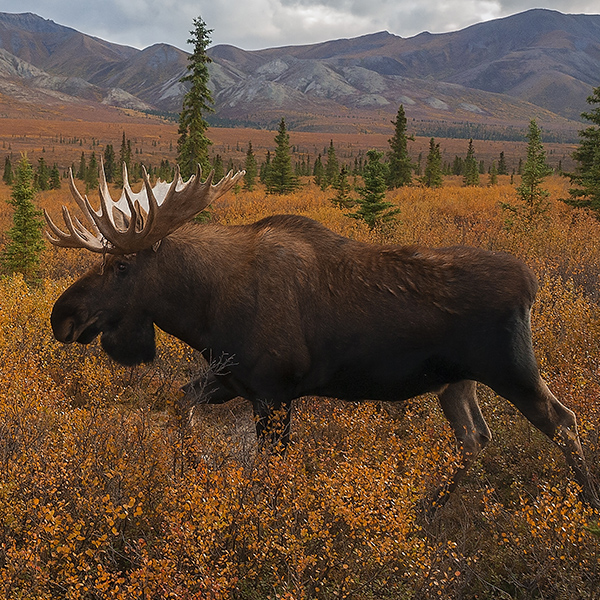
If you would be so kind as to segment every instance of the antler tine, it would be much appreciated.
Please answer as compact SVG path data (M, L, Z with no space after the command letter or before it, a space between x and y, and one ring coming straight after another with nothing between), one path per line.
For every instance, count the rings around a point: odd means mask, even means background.
M106 197L112 199L112 197L109 190L102 156L100 158L100 172L99 191L100 197Z
M158 204L145 166L142 165L142 172L144 184L146 191L148 203L148 210L146 223L144 225L144 230L149 230L151 229L158 211ZM177 178L179 175L179 171L177 170L173 181L176 186Z
M73 219L65 206L62 207L63 219L69 233L65 233L59 228L55 224L50 217L48 212L44 209L44 215L47 223L52 233L46 231L46 236L52 244L62 247L79 248L84 248L94 252L104 252L104 241L86 204L87 198L82 197L75 185L71 168L69 170L69 183L72 194L76 202L84 214L92 225L94 232L90 232L77 218Z
M100 207L99 211L95 211L92 207L87 197L84 197L86 212L88 212L99 231L106 240L112 244L115 245L113 241L116 231L115 226L111 218L108 207L108 200L112 203L112 199L109 195L108 199L101 188L100 193Z
M227 191L236 185L241 178L246 174L245 170L242 170L235 173L231 169L221 181L225 180L224 187L225 188L223 193ZM220 181L218 185L222 184Z
M213 185L214 169L210 172L206 180L202 181L202 170L199 164L196 173L179 189L171 188L167 194L164 201L160 206L160 214L172 214L175 219L177 214L181 214L181 220L186 221L198 214L215 200L233 187L246 172L240 171L234 174L232 170L217 183Z
M75 248L84 248L94 252L103 252L103 242L101 237L94 235L87 230L75 216L75 222L74 224L67 208L63 206L62 209L64 221L70 233L66 234L56 226L44 208L44 214L46 221L54 236L47 231L45 233L46 237L52 244L60 247Z
M131 194L133 193L130 186L128 175L128 171L126 162L123 162L122 167L123 189L123 190L127 195L127 193Z
M75 184L73 175L72 168L69 168L69 185L71 193L80 209L87 218L89 222L92 226L95 232L95 237L101 234L100 233L91 214L86 205L87 198L84 198L80 193Z
M125 254L134 253L141 249L137 237L138 223L142 222L141 209L137 201L134 202L130 196L131 189L125 188L125 195L130 213L130 219L125 230L119 230L111 218L106 197L101 195L101 203L100 212L93 211L86 197L86 203L89 209L92 210L92 216L101 233L114 249L114 254Z
M92 235L82 224L76 217L72 218L67 208L63 206L63 217L66 225L71 235L71 238L80 242L82 246L88 249L93 248L100 251L103 246L103 242L101 238Z

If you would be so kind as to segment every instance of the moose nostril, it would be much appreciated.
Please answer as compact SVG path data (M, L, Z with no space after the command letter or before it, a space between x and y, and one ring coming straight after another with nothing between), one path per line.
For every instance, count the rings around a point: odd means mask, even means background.
M69 318L64 320L61 324L60 330L55 332L55 336L58 340L66 343L70 343L74 341L75 331L75 322L73 318Z
M75 324L74 320L70 319L68 323L67 341L71 341L70 342L74 341L75 329Z

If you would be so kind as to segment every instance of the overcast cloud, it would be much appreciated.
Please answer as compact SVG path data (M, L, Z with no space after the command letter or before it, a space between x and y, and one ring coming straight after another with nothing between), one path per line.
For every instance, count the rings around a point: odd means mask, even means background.
M247 50L292 44L303 44L357 36L384 30L403 37L410 37L424 31L439 33L460 29L478 22L503 17L532 8L541 7L573 14L577 13L600 14L599 0L546 0L543 4L526 0L384 0L220 0L0 0L0 12L22 13L30 12L102 39L143 49L153 44L163 42L188 50L187 40L195 17L201 16L212 31L212 44L231 44Z

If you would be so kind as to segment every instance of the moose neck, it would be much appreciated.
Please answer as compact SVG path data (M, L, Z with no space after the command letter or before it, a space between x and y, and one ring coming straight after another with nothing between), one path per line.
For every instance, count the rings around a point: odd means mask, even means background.
M250 270L243 267L252 259L252 249L242 227L228 227L213 225L189 225L164 239L156 253L155 265L152 269L154 280L151 286L154 305L150 308L153 321L162 330L181 339L189 345L201 351L207 348L213 349L218 338L220 346L228 336L214 330L214 323L224 320L213 318L218 314L226 316L229 311L234 312L233 304L239 306L247 302L244 293L248 286L244 284Z

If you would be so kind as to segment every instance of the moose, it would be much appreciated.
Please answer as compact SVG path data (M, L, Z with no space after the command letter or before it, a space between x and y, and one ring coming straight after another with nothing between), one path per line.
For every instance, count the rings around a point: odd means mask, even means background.
M59 342L88 344L100 335L102 348L115 360L127 366L152 361L155 355L155 325L201 352L205 358L229 357L227 368L210 376L210 403L221 403L240 396L252 401L258 438L265 440L276 410L285 414L281 442L288 443L291 401L302 396L334 397L347 400L402 401L427 392L436 393L461 449L462 464L432 500L439 507L492 436L478 405L476 386L479 381L513 404L533 425L560 447L588 503L599 508L600 503L585 462L574 413L557 400L540 376L532 345L530 315L538 284L532 271L513 255L462 246L434 249L418 246L374 245L342 237L309 218L287 215L272 216L248 225L195 224L190 220L237 183L244 172L230 173L214 185L212 172L203 182L200 168L184 183L177 168L173 183L159 182L153 187L144 169L142 191L133 193L124 168L124 189L118 201L111 198L103 169L100 178L100 207L97 212L77 189L71 173L69 189L88 223L87 227L63 205L64 231L46 214L49 240L58 247L83 248L102 255L102 260L73 284L54 303L50 324ZM192 396L199 383L193 380L184 389Z

